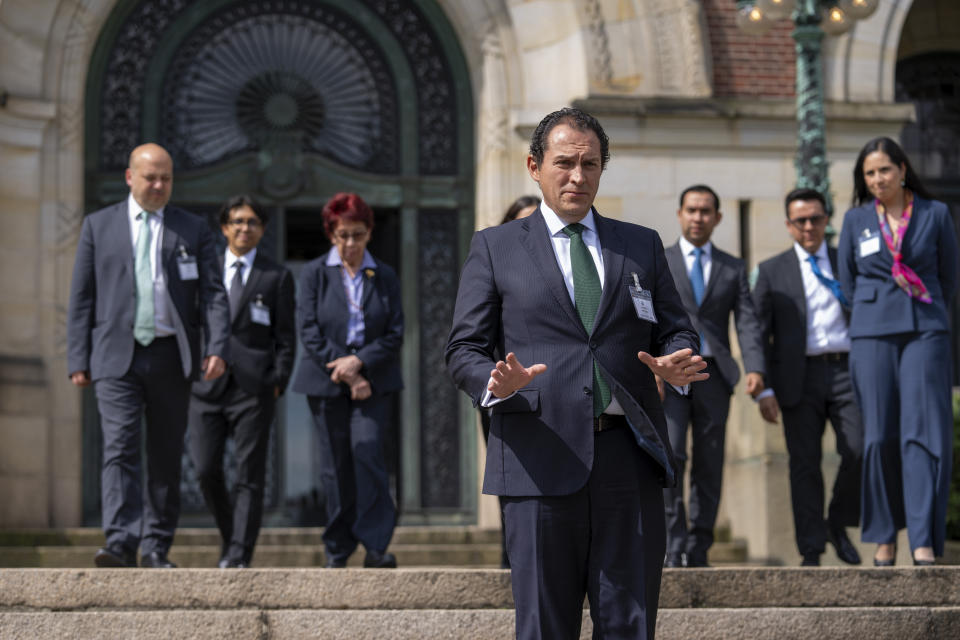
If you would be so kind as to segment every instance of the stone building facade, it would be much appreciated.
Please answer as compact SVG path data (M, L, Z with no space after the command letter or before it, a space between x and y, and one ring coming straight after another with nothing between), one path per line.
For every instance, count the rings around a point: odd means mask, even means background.
M734 26L734 0L315 0L292 2L85 0L0 0L0 382L0 527L72 526L90 522L96 510L95 407L68 383L65 359L65 314L75 245L84 213L123 194L122 163L109 161L110 153L149 138L179 145L174 201L205 211L249 184L280 213L273 249L283 260L311 228L296 223L341 187L359 191L381 210L394 242L382 247L401 266L409 324L404 356L407 386L397 411L403 426L397 438L397 493L405 522L496 524L495 503L476 495L482 455L473 411L449 388L432 391L451 290L471 231L495 223L515 196L535 190L523 167L529 135L543 114L565 105L577 104L599 117L610 135L612 156L596 205L603 214L651 226L670 244L676 237L676 196L687 185L705 181L719 192L725 217L714 238L718 245L755 263L787 247L781 198L794 185L794 52L787 22L759 37L744 35ZM841 214L850 198L852 161L864 141L876 135L904 136L944 198L960 199L956 168L958 127L945 86L957 87L960 9L952 0L882 0L876 13L843 36L824 40L828 156L833 197ZM334 118L333 96L314 86L328 106L325 121L314 123L314 143L298 128L294 143L277 134L262 138L237 124L247 144L202 156L191 142L170 132L201 136L189 99L216 70L199 62L228 32L237 41L252 37L241 4L282 22L294 12L316 38L329 37L344 62L375 102L377 135L363 141L370 153L358 160L323 144L324 124ZM738 388L729 426L722 520L758 560L795 563L783 434L765 425ZM272 117L282 119L284 100L301 99L291 88ZM322 81L304 71L306 87ZM178 90L187 102L168 100ZM240 118L231 107L222 118ZM297 413L291 404L287 428Z

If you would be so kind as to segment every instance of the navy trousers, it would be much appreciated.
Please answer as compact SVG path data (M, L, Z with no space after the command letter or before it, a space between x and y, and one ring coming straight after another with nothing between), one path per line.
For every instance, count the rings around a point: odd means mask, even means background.
M512 569L511 579L516 611L516 638L524 640L574 640L580 637L584 596L588 596L595 639L650 639L654 637L665 542L663 494L656 472L657 464L639 448L628 427L596 433L593 467L588 483L573 495L540 497L507 497L503 498L507 547Z
M157 338L147 347L136 345L130 369L122 377L98 379L95 384L103 441L101 488L102 523L108 547L134 554L139 546L142 555L157 552L166 555L171 545L179 517L181 464L191 383L185 378L175 337ZM146 459L145 492L141 481L141 436L144 417L146 425Z
M924 332L852 339L851 369L865 427L862 516L864 542L893 543L899 530L906 526L911 549L928 546L939 556L943 554L946 512L952 464L951 346L948 332Z
M697 563L706 564L708 551L714 541L714 529L721 497L725 439L725 428L730 406L730 390L720 375L713 359L708 357L705 372L711 374L709 379L690 385L689 395L683 396L676 392L672 386L666 384L663 406L668 428L668 435L679 469L677 486L664 489L667 534L667 552L671 554L685 553ZM687 435L690 431L692 440L692 456L690 468L689 527L687 522L688 512L684 507L683 476L687 458Z
M250 564L262 521L267 456L271 426L275 412L275 397L269 392L258 396L247 393L231 379L222 395L214 401L192 396L189 411L189 448L205 502L213 514L222 539L221 558ZM237 472L232 505L226 483L224 469L224 452L227 438L230 434L234 438Z
M317 430L321 481L326 500L327 522L323 537L328 559L345 561L361 543L369 551L383 553L389 544L396 522L396 510L390 492L383 443L391 397L374 395L363 401L354 401L345 396L330 398L308 396L308 402Z

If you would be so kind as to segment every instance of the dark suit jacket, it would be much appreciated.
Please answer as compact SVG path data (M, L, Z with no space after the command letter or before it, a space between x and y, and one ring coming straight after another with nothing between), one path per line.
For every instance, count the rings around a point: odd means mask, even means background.
M901 249L903 261L920 277L932 297L932 304L926 304L910 297L896 284L891 275L893 256L880 236L880 251L864 258L860 256L860 243L865 229L879 235L879 224L873 202L846 212L838 248L839 253L838 278L852 307L850 338L890 335L901 333L950 330L949 303L957 286L957 241L950 211L944 203L916 197L914 203L914 210Z
M326 364L349 353L346 342L349 308L339 266L326 266L327 253L302 267L298 296L298 326L304 351L293 387L296 392L318 397L336 397L349 392L347 385L332 382ZM400 366L400 350L403 339L403 314L399 282L395 271L388 265L375 259L377 266L372 276L365 275L362 303L365 328L365 344L355 353L364 364L361 374L369 381L374 395L398 391L403 388Z
M766 360L767 386L773 388L779 405L783 407L795 406L802 398L806 358L807 331L806 302L801 270L793 245L788 250L760 263L753 295L758 317L762 328L762 338ZM837 250L828 246L828 255L833 271L837 273Z
M89 371L93 379L122 376L130 367L134 350L135 281L134 258L127 204L126 200L88 215L83 222L72 278L67 328L68 348L68 372ZM203 356L217 355L228 361L229 310L218 264L214 238L205 220L184 210L168 205L164 210L161 257L166 278L168 298L185 377L197 377ZM180 279L177 261L181 248L197 260L198 279L184 281Z
M685 309L688 313L696 331L706 339L721 375L731 393L740 377L740 371L730 352L729 333L729 317L732 310L746 372L765 373L760 327L750 293L745 266L743 261L713 246L711 253L711 270L701 305L697 306L680 246L678 242L666 249L666 258Z
M226 374L212 381L198 381L193 384L193 394L212 401L223 393L231 375L241 389L253 395L269 394L272 398L274 388L278 387L282 393L285 389L292 370L296 348L294 282L290 271L258 251L242 294L237 314L231 321L230 346L231 360ZM253 322L250 305L260 303L269 311L270 325Z
M656 231L595 215L605 270L604 288L592 335L587 334L568 295L543 216L539 210L530 217L475 233L464 265L446 355L447 366L455 382L477 405L484 395L496 353L514 353L523 365L545 363L548 369L511 398L493 407L483 491L489 494L515 496L568 495L583 487L590 475L594 451L592 383L594 357L626 415L639 445L663 468L663 482L673 484L677 473L666 431L666 424L653 373L636 358L641 349L657 356L687 347L697 350L698 341L677 293ZM632 273L636 273L643 289L652 292L658 325L638 318L627 287L633 283Z

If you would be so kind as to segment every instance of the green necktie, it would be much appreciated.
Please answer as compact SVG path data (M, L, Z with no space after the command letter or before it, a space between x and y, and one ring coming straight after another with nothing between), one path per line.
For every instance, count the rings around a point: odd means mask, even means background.
M570 250L571 268L573 273L575 306L582 323L588 334L592 332L602 293L601 285L595 263L582 238L582 233L585 227L577 222L561 229L570 239ZM598 365L594 359L593 374L593 394L594 416L599 416L611 402L611 392L609 386L601 375Z
M155 336L155 322L154 311L153 282L150 257L151 233L149 222L151 212L145 211L139 217L141 222L135 249L136 310L135 308L134 337L136 341L144 346L150 345Z

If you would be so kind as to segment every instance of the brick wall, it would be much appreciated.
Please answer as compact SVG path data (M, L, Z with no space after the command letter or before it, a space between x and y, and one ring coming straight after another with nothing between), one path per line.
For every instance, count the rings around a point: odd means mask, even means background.
M761 98L777 99L795 97L795 56L794 43L790 35L793 27L789 20L776 21L771 29L761 36L754 36L743 33L736 25L736 0L702 0L705 12L713 67L713 79L714 95L718 97Z

